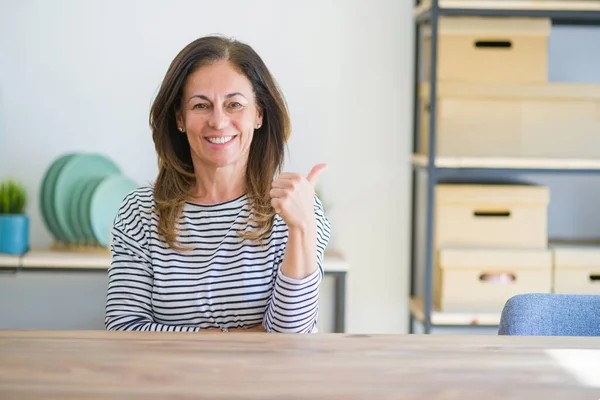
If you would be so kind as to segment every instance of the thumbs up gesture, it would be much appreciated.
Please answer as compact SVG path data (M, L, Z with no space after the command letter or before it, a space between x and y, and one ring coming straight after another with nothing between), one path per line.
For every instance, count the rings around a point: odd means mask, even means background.
M319 175L327 168L327 164L318 164L312 168L307 177L294 173L285 172L280 174L273 182L270 193L271 199L271 204L275 210L282 218L290 228L304 228L314 226L315 221L314 208L314 200L315 188Z

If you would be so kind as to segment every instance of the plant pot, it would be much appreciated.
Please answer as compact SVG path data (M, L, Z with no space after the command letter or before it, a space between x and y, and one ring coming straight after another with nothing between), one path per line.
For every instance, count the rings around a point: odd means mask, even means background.
M20 255L26 253L29 247L29 219L27 215L19 214L9 215L0 215L0 253Z

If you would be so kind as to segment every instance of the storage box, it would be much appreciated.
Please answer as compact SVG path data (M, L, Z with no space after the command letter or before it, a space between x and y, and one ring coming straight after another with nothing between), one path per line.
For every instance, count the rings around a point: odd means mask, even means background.
M465 17L450 17L440 17L438 28L438 61L437 76L439 81L454 82L547 83L548 69L548 40L551 28L551 22L549 18ZM425 81L430 79L430 61L431 35L430 31L424 31L423 58L425 69Z
M512 248L545 249L548 243L547 228L548 222L548 207L550 199L549 189L543 186L523 185L465 184L437 184L435 196L435 239L436 247L464 247Z
M437 86L436 156L465 157L507 157L600 159L599 133L600 129L600 84L550 83L542 85L480 84L441 84ZM421 106L419 151L423 154L429 154L429 84L422 84L420 90Z
M438 262L435 274L434 286L435 290L434 301L437 308L442 311L501 312L504 305L509 298L515 295L523 293L550 293L552 286L552 254L550 250L504 249L454 249L441 249L438 255Z
M578 294L600 294L600 244L594 245L583 245L579 246L575 245L552 246L552 250L554 254L554 265L553 290L555 293Z

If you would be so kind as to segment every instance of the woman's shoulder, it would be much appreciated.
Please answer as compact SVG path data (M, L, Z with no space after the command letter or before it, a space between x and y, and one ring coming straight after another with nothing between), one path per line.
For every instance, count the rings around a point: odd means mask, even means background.
M140 220L146 220L150 218L154 208L154 203L153 188L150 186L143 186L129 192L123 199L121 203L114 222L115 225L137 225Z
M147 205L154 205L154 188L151 186L142 186L129 192L124 198L123 203L130 202L134 202L137 204L146 206Z

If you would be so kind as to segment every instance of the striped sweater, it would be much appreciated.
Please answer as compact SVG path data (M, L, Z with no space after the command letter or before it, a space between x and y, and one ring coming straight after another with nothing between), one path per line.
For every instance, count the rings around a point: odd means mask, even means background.
M113 223L111 248L112 256L106 306L105 324L108 330L165 331L197 331L208 328L250 328L262 323L267 332L309 333L316 329L320 283L323 277L323 256L330 237L330 224L326 218L319 198L315 196L314 208L317 224L317 271L303 279L293 279L284 275L280 269L288 237L287 224L276 214L272 229L262 245L242 240L237 233L247 228L251 209L246 195L224 203L207 205L186 202L177 225L180 243L190 249L182 251L171 250L158 235L152 188L141 188L131 192L124 200Z

